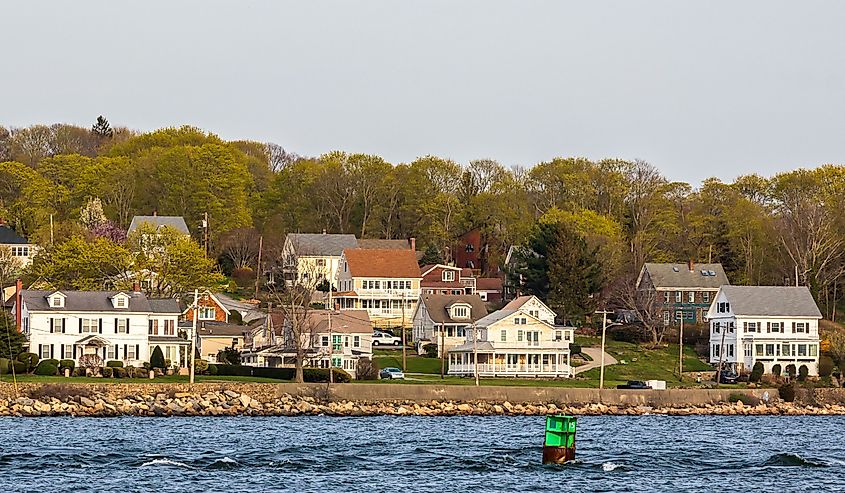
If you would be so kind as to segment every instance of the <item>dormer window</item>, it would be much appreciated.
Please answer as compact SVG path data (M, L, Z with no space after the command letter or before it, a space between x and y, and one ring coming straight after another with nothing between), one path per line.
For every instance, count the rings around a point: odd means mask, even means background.
M450 270L444 270L442 273L442 281L446 282L450 282L455 280L455 275L454 271Z
M129 307L129 296L124 293L118 293L111 298L112 303L114 308L125 309Z
M65 300L66 296L60 292L56 292L48 297L49 303L50 308L65 308Z
M462 305L453 306L451 309L451 318L456 319L470 319L470 307L467 305L462 304Z

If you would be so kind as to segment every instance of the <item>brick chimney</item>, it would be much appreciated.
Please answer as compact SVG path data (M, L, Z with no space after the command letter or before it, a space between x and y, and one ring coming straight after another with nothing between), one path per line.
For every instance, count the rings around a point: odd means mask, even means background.
M134 282L133 283L132 288L133 292L138 293L140 292L140 284L136 281Z
M22 315L21 302L22 282L19 277L16 281L15 308L16 316L16 327L19 333L22 331Z
M692 259L689 259L688 264L688 268L690 272L694 272L695 271L695 267L694 263Z
M412 238L409 238L410 245L410 249L413 251L416 251L416 238L414 237L410 237Z

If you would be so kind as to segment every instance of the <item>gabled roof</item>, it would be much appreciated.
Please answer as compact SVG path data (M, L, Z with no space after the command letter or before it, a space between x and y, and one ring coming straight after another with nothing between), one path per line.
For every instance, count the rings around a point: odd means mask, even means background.
M410 243L404 239L358 239L357 244L358 248L365 249L410 249Z
M199 336L212 337L236 337L243 336L246 331L250 330L250 327L246 326L222 322L213 322L208 321L200 323L197 329ZM180 323L180 327L187 327L191 326L192 322L188 323Z
M411 250L385 249L345 249L344 254L351 276L356 277L395 278L420 278L420 270L416 260L415 252Z
M502 279L493 277L495 278L476 278L476 289L480 291L502 291L503 285Z
M60 291L65 297L65 306L61 308L50 307L47 297L57 292L45 290L21 290L22 300L30 311L45 311L68 312L78 311L93 312L115 312L119 313L134 312L154 312L150 300L142 293L138 292L115 291ZM115 308L112 303L111 298L121 292L126 293L129 297L129 308ZM172 313L176 314L180 312L177 307L175 310L163 312L156 311L156 313ZM155 300L156 308L165 309L165 305L158 305L159 300ZM168 304L177 300L163 300Z
M460 302L469 304L471 307L470 321L476 321L487 315L487 312L484 301L477 295L453 295L431 294L422 294L421 301L425 306L430 318L435 323L448 323L452 324L469 322L465 319L457 320L453 320L450 316L448 308L454 304Z
M153 313L174 314L178 314L182 312L182 307L179 300L171 298L151 298L147 300Z
M0 244L9 245L23 245L28 244L28 241L24 238L16 233L12 228L6 225L0 225Z
M341 311L321 310L313 310L308 313L308 318L312 321L314 333L326 333L329 331L328 322L328 314L331 313L331 324L332 332L341 333L372 334L373 328L367 310L345 310Z
M131 233L141 226L143 224L148 224L158 229L165 226L171 227L184 234L189 235L190 233L185 221L183 217L179 216L134 216L129 227L128 232Z
M655 288L698 288L717 289L722 286L730 284L721 264L717 263L693 264L693 270L690 270L688 263L645 263L642 270L647 272ZM640 277L642 278L642 271Z
M769 316L823 318L808 288L803 286L735 286L727 285L721 287L721 291L727 299L734 315L741 316Z
M511 301L504 306L502 310L517 310L534 297L533 295L523 295L525 296L520 296Z
M458 267L441 264L427 264L420 268L422 277L428 274L437 268L440 268L444 270L448 270L459 271L460 274L463 274L463 269ZM471 273L471 269L467 269Z
M289 233L286 241L290 241L297 256L332 256L339 257L346 248L355 248L358 243L354 235L350 234L303 233Z
M198 294L198 300L203 300L201 299L207 298L211 299L214 303L216 305L223 309L223 310L227 315L231 315L230 311L216 295L209 290L206 290ZM193 294L191 293L183 297L188 300L185 304L181 305L183 314L192 308L193 304Z

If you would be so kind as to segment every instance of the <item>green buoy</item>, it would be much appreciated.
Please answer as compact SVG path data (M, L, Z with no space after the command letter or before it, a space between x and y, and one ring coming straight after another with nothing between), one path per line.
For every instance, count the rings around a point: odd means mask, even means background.
M575 454L576 418L572 416L556 415L546 415L545 438L543 450L543 464L559 464L574 460Z

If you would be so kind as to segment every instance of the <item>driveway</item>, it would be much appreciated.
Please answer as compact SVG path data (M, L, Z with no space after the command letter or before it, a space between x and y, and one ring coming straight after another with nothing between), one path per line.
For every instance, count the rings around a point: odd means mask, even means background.
M585 347L581 351L592 358L592 361L588 362L587 364L575 367L575 374L578 374L594 368L599 368L601 365L601 348ZM619 362L613 357L609 353L605 352L605 367Z

